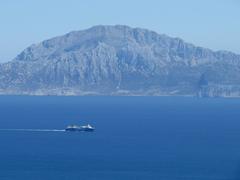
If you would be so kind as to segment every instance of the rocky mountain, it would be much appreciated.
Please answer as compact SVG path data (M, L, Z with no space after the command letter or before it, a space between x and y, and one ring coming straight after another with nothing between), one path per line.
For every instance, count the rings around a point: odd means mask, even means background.
M0 64L0 94L52 95L186 95L193 96L197 95L206 97L211 96L240 96L240 55L224 51L214 51L187 43L178 38L173 38L144 29L130 27L117 25L118 26L96 26L86 30L71 32L65 35L53 38L31 46L26 49L22 52L13 60L6 63Z

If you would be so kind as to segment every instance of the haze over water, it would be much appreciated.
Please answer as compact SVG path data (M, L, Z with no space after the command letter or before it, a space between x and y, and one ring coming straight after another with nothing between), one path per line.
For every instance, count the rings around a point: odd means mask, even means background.
M77 180L81 179L88 180L102 179L107 180L134 180L158 179L173 180L221 180L236 180L240 178L240 99L204 99L180 97L60 97L38 97L0 96L0 105L1 122L0 127L0 180L23 180L27 179L42 180L50 180L54 179L63 180ZM92 133L75 133L50 130L61 130L70 124L84 125L89 123L95 127L96 131ZM46 131L28 131L29 130L44 130Z

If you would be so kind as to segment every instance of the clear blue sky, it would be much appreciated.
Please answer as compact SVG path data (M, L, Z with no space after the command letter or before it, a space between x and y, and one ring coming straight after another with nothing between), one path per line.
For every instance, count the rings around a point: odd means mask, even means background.
M55 36L64 34L70 31L75 30L85 29L98 24L109 25L122 24L134 27L141 27L146 28L175 37L179 37L189 42L216 50L229 50L240 54L240 0L117 0L37 0L1 0L0 3L0 62L7 61L12 59L25 48L30 45Z

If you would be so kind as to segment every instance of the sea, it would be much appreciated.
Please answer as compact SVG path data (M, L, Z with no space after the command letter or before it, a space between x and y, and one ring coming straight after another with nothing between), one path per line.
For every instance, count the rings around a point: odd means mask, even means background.
M240 99L177 97L97 97L92 96L86 97L33 96L0 96L0 180L240 180ZM84 125L89 124L95 127L95 132L64 132L64 128L70 124Z

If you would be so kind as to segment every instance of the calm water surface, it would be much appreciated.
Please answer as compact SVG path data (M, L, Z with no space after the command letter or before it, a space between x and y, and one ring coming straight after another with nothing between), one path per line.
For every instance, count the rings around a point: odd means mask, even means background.
M0 180L89 180L211 180L240 180L240 99L205 99L177 97L173 98L169 97L36 97L0 96L0 139ZM88 122L97 128L95 133L77 133L42 131L6 131L2 129L64 129L67 124L87 124Z

